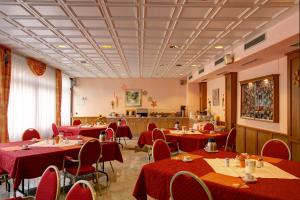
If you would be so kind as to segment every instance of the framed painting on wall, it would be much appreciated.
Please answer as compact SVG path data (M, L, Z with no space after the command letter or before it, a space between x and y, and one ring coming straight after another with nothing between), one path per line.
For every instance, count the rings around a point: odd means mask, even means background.
M213 89L212 92L212 100L213 106L219 106L220 105L219 98L219 88L217 89Z
M142 105L141 101L142 95L142 93L140 89L129 89L125 90L125 106L130 107L138 107Z

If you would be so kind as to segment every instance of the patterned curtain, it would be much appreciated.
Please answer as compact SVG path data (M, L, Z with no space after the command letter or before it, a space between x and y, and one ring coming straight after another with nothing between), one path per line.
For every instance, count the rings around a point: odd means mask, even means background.
M56 70L55 72L56 76L56 123L59 127L61 124L61 108L62 92L62 75L61 70L57 69Z
M0 142L4 143L9 141L8 132L8 123L7 116L9 97L10 86L11 72L11 50L5 47L0 45L0 96Z
M27 63L29 67L34 74L38 76L42 76L45 73L46 69L46 64L34 59L29 57L28 59L27 57Z

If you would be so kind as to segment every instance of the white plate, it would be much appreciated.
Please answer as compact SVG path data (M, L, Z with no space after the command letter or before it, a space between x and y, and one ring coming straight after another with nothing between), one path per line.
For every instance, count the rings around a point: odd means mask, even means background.
M257 180L254 176L254 178L250 180L245 179L245 177L243 177L242 180L247 183L253 183L257 182Z

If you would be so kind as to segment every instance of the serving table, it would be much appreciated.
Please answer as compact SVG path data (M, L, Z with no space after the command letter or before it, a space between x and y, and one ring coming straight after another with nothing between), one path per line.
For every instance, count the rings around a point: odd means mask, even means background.
M70 156L77 159L81 145L75 144L76 145L53 147L44 147L30 146L40 141L29 141L13 142L0 144L0 168L9 173L9 176L14 179L13 188L16 192L22 180L25 179L37 178L37 177L41 176L45 169L50 165L54 165L61 169L62 167L63 160L65 156ZM101 142L102 148L102 153L103 157L101 158L100 162L104 162L116 160L120 162L124 162L122 156L119 146L116 142ZM29 148L30 149L22 149L22 145L29 145ZM72 136L68 139L77 139L77 137ZM82 137L83 140L87 140L91 138Z
M216 141L218 147L224 146L226 142L226 140L228 133L223 131L218 131L213 134L210 134L206 132L200 133L202 132L186 132L185 134L181 134L181 132L176 133L176 131L172 130L164 130L165 135L167 141L177 141L179 144L179 148L183 151L189 152L194 151L201 149L205 147L205 145L210 137L214 137ZM144 145L151 145L153 144L152 139L152 132L150 131L145 131L140 134L140 136L138 141L138 145L141 149Z
M144 165L140 173L133 192L134 197L139 200L146 200L148 195L159 200L168 200L170 196L169 189L170 181L173 175L178 172L183 170L192 172L201 178L206 183L212 194L214 200L246 200L287 199L300 199L300 179L259 178L256 183L251 183L243 184L240 178L222 175L214 172L213 168L203 159L206 158L234 158L237 153L220 151L219 153L208 153L203 150L192 152L194 159L192 162L184 162L180 159L167 159ZM300 176L300 163L286 160L281 160L271 163L275 166L299 178Z
M107 127L107 125L101 125L95 126L84 125L80 126L64 126L58 127L59 132L63 132L66 136L78 135L87 136L85 137L99 138L101 131L105 131Z

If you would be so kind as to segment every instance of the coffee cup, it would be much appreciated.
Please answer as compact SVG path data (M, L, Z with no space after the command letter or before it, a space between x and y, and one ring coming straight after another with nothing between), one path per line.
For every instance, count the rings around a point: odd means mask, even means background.
M254 176L250 173L246 173L245 176L245 180L246 180L250 181L254 179Z
M245 169L246 173L254 173L255 171L256 165L256 161L252 159L246 159L245 162Z

